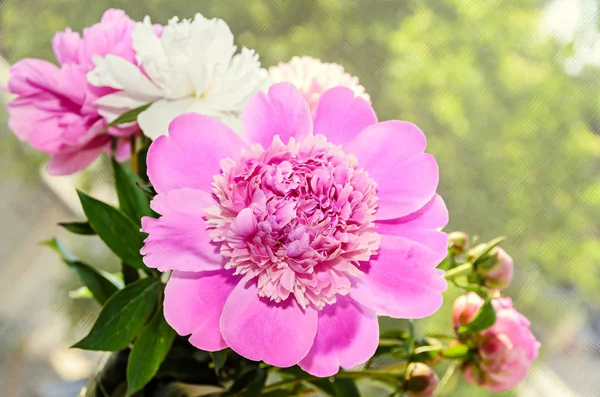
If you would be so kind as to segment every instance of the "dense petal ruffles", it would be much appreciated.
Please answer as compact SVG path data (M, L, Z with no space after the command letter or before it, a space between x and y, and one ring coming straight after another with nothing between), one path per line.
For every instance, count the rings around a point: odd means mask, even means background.
M203 210L215 205L214 197L205 191L183 188L159 194L151 201L151 208L162 216L157 219L146 217L142 218L142 231L149 234L141 251L144 256L144 263L149 267L164 271L170 270L191 271L219 270L226 260L219 254L219 247L211 241L204 218Z
M190 343L200 349L210 351L221 350L227 346L221 335L219 324L224 305L230 293L238 282L239 278L232 275L231 271L216 271L195 273L189 272L173 272L165 289L164 306L164 312L165 318L171 327L180 335L187 335L191 334Z
M379 253L360 266L364 274L357 278L349 294L360 303L382 315L398 318L422 318L430 315L439 309L443 302L442 292L447 288L447 282L442 278L443 272L435 267L446 255L434 251L423 245L403 237L387 235L382 235Z
M148 152L148 175L155 189L159 193L186 187L203 190L210 193L213 176L220 172L220 160L230 157L236 158L245 144L239 136L224 124L209 117L194 113L190 113L179 116L170 123L169 130L169 136L161 136L152 144Z
M317 330L318 314L317 310L311 307L302 310L294 298L281 303L276 303L264 298L259 297L255 280L247 283L241 282L237 285L227 300L223 312L220 323L221 331L224 339L231 348L239 354L251 360L260 361L279 367L288 367L296 364L307 355L313 343Z
M337 373L340 366L348 369L365 362L374 354L378 346L379 334L378 320L375 312L362 306L351 298L346 296L338 296L335 304L326 306L323 310L319 311L318 328L314 343L309 353L299 364L302 369L313 375L322 377L331 376Z

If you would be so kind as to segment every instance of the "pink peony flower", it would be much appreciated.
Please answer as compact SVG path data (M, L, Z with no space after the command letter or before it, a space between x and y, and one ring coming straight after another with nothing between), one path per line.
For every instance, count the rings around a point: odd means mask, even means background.
M151 144L148 154L148 175L157 193L151 205L161 218L142 218L142 230L148 234L141 252L148 267L173 272L165 290L164 311L168 323L181 335L191 334L190 343L203 350L214 351L229 347L246 358L282 367L298 364L306 371L317 376L328 376L368 360L378 346L378 314L401 318L417 318L430 315L440 307L446 283L436 265L446 256L447 235L437 230L447 224L448 214L443 201L435 192L438 181L438 168L433 156L424 153L426 138L415 125L400 121L377 122L373 109L363 98L355 98L351 90L340 86L324 93L313 116L300 92L292 84L282 83L252 97L242 116L242 138L216 119L192 113L178 117L169 126L169 136L161 136Z
M293 57L288 63L280 63L276 66L269 68L269 73L275 82L289 82L295 85L301 92L308 104L312 113L315 110L321 96L326 90L338 86L342 86L350 88L354 94L363 98L368 102L370 99L363 86L359 84L358 78L347 73L341 65L333 63L325 63L318 59L306 56L301 57Z
M510 298L498 298L491 301L496 312L497 319L494 325L478 334L472 337L477 347L477 352L475 359L466 363L463 370L466 379L471 382L493 391L501 391L510 389L514 387L525 378L529 371L531 363L537 356L540 345L529 329L530 323L525 317L514 309ZM456 299L453 308L453 325L455 329L469 323L484 303L483 299L475 293L471 292Z
M124 128L110 128L105 135L100 133L107 123L98 113L93 103L99 97L114 91L110 89L94 87L87 83L86 75L94 66L93 57L109 54L117 54L134 62L135 54L132 48L131 32L135 24L123 11L110 9L104 13L101 22L83 30L83 36L68 29L55 35L52 44L59 66L39 59L25 59L17 63L11 68L7 91L18 96L8 104L9 118L9 126L21 140L28 141L34 148L51 155L48 165L49 173L57 175L71 174L86 167L102 152L109 151L112 136L126 138L137 130L136 126ZM129 144L127 139L120 139L116 156L121 160L129 156Z

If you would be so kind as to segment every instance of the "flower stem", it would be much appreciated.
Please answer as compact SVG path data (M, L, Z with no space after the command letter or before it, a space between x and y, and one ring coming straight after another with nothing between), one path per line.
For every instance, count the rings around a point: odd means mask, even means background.
M449 270L444 274L444 278L448 280L453 280L454 278L470 274L471 273L473 269L473 265L468 262Z
M364 371L343 371L333 376L333 378L345 379L350 378L357 379L355 378L367 377L385 380L390 380L395 381L398 377L397 375L375 370L366 370ZM282 381L266 387L262 389L262 394L275 391L287 386L295 384L299 382L309 381L319 379L323 379L318 377L310 375Z
M132 135L130 139L131 153L131 168L134 174L138 175L138 160L136 152L136 136Z

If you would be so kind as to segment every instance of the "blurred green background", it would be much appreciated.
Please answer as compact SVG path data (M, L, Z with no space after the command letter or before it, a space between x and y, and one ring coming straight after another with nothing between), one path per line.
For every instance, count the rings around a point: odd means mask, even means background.
M55 31L70 27L77 31L98 21L108 7L122 8L136 21L149 14L154 22L164 24L173 15L190 18L197 12L224 19L231 27L238 45L256 49L265 68L298 55L308 55L339 64L358 77L371 97L380 120L401 119L419 124L428 137L428 151L435 155L440 165L440 192L449 207L451 220L447 230L462 230L488 240L499 235L509 236L503 247L516 259L516 281L506 292L513 297L518 308L532 320L534 333L544 342L541 355L525 385L505 396L600 396L600 41L598 0L427 0L201 1L179 0L4 0L0 2L0 56L9 64L28 56L55 61L49 43ZM53 222L74 216L40 177L39 169L45 158L20 143L7 129L4 110L0 133L0 177L2 233L0 275L5 299L16 299L12 310L1 311L0 386L6 387L13 371L32 371L26 364L15 369L12 358L21 336L48 325L25 317L29 306L59 312L89 313L93 305L67 303L66 290L76 284L50 255L36 268L14 252L25 250L39 262L42 249L31 238L46 239L57 233ZM77 177L73 183L85 189L110 177L99 167ZM447 304L434 318L418 325L443 330L449 320L448 309L456 291L448 291ZM12 384L9 396L45 396L46 386L30 388ZM45 272L54 274L28 294L14 292ZM486 392L461 384L453 396L486 396ZM56 332L56 346L65 346L74 339L70 331ZM84 256L99 258L91 243L75 243ZM75 331L88 326L89 319L75 321ZM35 292L40 288L54 291L44 298ZM25 363L30 363L31 348L21 355ZM8 327L9 321L27 325ZM43 375L53 385L56 377ZM43 367L45 356L34 362Z

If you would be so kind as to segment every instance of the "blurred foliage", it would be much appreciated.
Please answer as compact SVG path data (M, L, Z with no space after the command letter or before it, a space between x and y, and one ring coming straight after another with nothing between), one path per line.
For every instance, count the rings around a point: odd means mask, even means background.
M514 258L518 269L516 284L508 291L523 311L534 319L534 329L541 333L555 321L560 294L571 294L591 308L600 302L600 162L600 71L589 66L576 76L565 73L564 61L573 51L572 43L560 43L539 31L539 23L546 0L503 1L433 0L390 1L382 0L248 1L132 0L23 0L0 4L0 52L10 63L25 57L54 58L49 43L54 32L68 26L76 30L97 21L107 7L123 8L137 21L148 13L156 23L166 23L169 16L191 17L197 12L224 19L230 26L239 45L256 49L266 67L299 55L309 55L340 64L357 76L370 94L380 119L404 119L418 124L429 138L428 151L435 155L440 165L440 192L450 208L451 220L448 229L482 233L483 240L498 235L510 236L504 247ZM447 304L441 313L449 313Z

